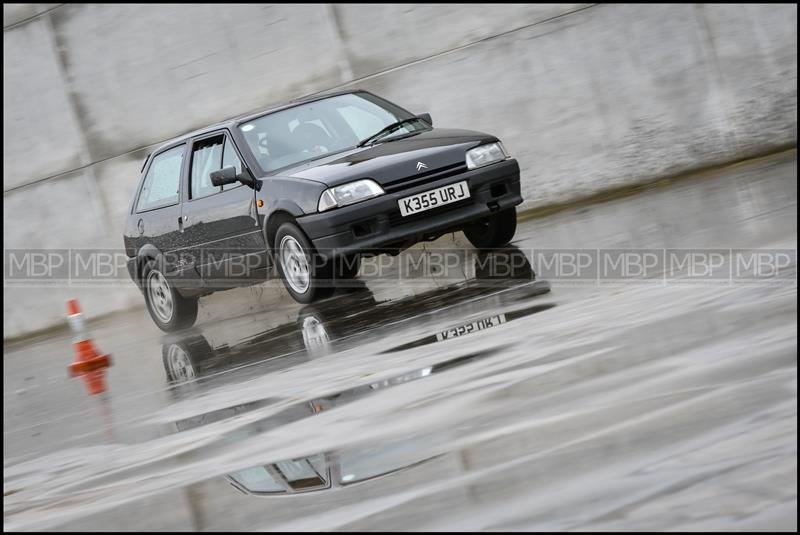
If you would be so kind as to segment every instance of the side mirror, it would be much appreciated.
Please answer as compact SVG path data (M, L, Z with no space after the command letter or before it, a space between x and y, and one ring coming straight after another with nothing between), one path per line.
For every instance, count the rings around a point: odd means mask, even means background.
M235 166L231 165L219 170L211 172L210 175L211 181L214 186L221 186L237 182L238 180L237 174Z
M416 117L426 122L430 125L433 126L433 122L430 114L428 113L424 113L422 114L418 114Z
M237 174L236 167L231 165L219 170L211 172L210 175L211 181L214 186L221 186L237 182L247 185L260 192L261 187L261 181L253 178L252 177L247 170Z

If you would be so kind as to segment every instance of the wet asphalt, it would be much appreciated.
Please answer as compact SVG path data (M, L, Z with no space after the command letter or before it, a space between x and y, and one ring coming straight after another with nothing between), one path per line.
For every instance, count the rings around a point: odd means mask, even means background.
M114 530L293 530L348 529L622 530L757 529L797 530L796 152L791 153L730 167L629 197L521 223L512 246L479 254L460 235L448 236L387 261L373 259L356 282L320 304L304 306L291 302L277 285L238 289L203 298L199 325L181 334L163 335L142 309L92 324L96 345L113 356L106 395L88 397L80 380L66 378L73 351L69 334L4 348L4 525L5 529ZM720 260L710 275L666 259L692 253ZM780 269L747 276L754 250L779 263ZM623 252L656 261L644 270L619 271Z

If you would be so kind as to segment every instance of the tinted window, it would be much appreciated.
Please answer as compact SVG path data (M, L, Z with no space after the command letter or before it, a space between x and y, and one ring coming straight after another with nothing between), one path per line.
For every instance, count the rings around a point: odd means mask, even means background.
M181 145L173 148L154 156L147 173L137 205L137 211L149 210L174 204L178 202L179 198L180 177L184 150L185 146Z
M194 199L204 197L216 193L234 188L242 184L237 182L218 187L213 185L210 178L210 173L230 165L236 167L237 173L242 171L241 163L230 140L224 136L217 136L196 142L193 146L190 187L190 198Z

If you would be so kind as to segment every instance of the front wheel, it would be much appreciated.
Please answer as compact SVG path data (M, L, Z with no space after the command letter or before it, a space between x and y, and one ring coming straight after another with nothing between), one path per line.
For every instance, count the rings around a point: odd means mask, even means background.
M145 300L148 311L155 324L164 332L173 332L190 327L195 323L198 312L198 298L185 298L173 287L154 261L149 261L145 266L143 272L143 279Z
M477 248L482 249L499 247L507 244L512 240L516 230L517 221L516 214L516 207L499 212L478 220L463 229L463 231L468 240Z
M331 295L335 289L331 283L330 262L323 262L302 230L293 223L287 222L280 226L276 233L274 241L278 268L285 287L292 297L298 302L306 304L318 299Z

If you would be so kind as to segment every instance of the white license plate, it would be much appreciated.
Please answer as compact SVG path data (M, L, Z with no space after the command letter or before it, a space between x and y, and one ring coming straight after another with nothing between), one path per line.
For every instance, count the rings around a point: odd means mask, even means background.
M462 181L456 183L444 186L431 190L407 197L399 199L398 203L400 210L402 216L406 216L424 211L455 202L470 197L467 181Z
M437 341L442 341L479 331L489 328L494 327L506 322L506 318L504 314L493 316L491 316L469 323L458 326L436 334Z

